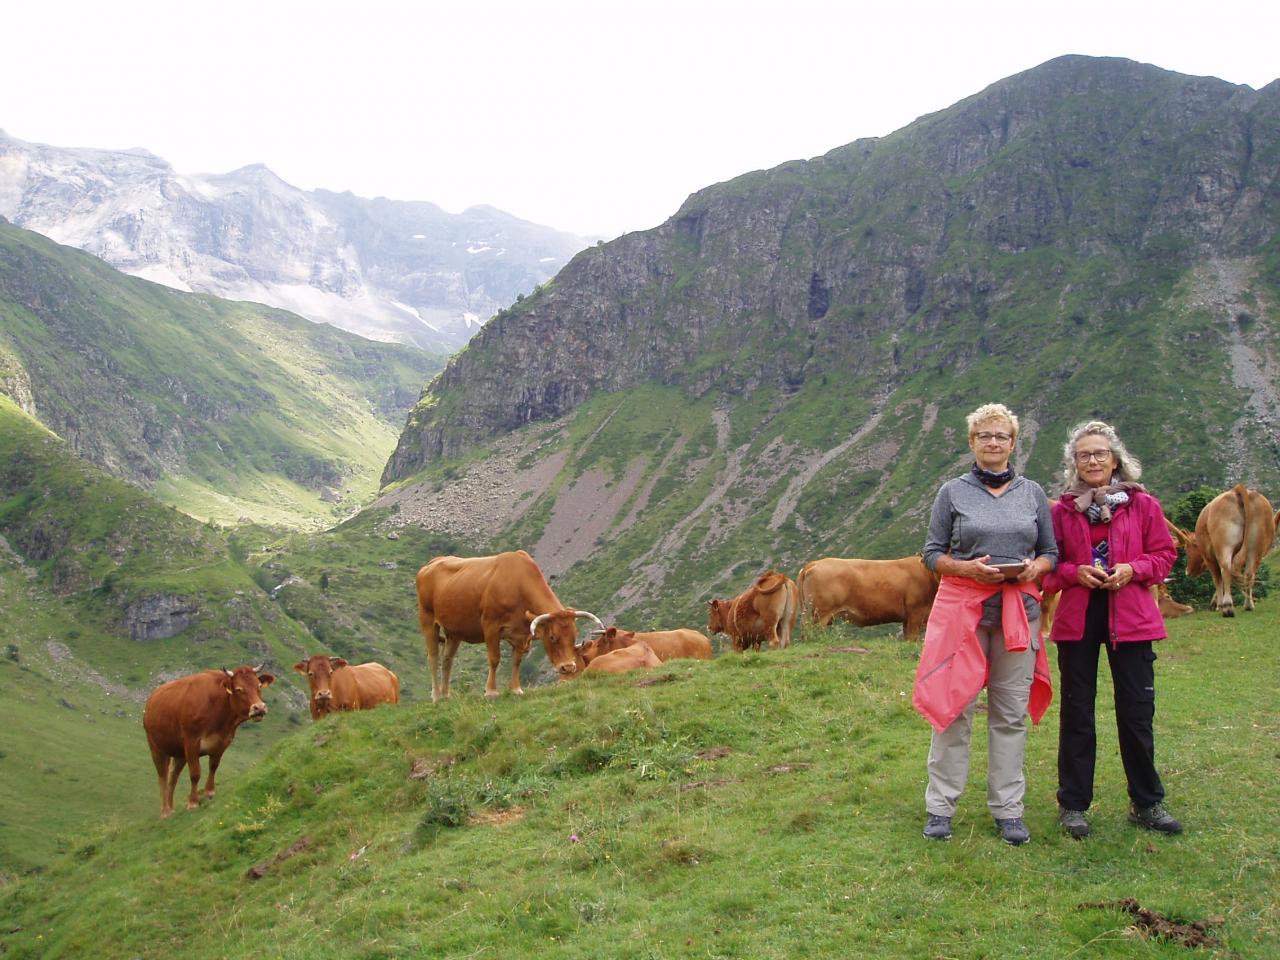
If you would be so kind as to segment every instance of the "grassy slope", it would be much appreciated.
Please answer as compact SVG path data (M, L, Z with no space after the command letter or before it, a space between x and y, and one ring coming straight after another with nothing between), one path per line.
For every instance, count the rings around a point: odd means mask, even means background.
M9 547L0 552L0 745L0 873L28 869L47 860L64 834L111 812L136 811L137 782L118 765L125 757L147 759L140 727L140 702L161 677L247 661L289 664L312 643L304 628L276 608L229 549L224 536L73 457L62 443L0 396L0 531ZM197 622L174 638L143 641L129 640L124 612L139 600L171 595L193 600L201 611ZM302 695L287 674L274 696L282 730L304 717ZM230 758L233 771L262 749L251 746L275 736L248 735L243 757Z
M403 412L442 360L401 345L375 343L262 305L187 295L121 274L92 257L6 224L0 224L0 355L7 353L25 370L42 421L76 441L77 448L123 477L155 481L159 496L195 516L234 523L242 516L273 523L332 521L375 492L379 474L403 422ZM327 487L340 491L346 504L336 506L320 498Z
M1056 710L1031 734L1027 760L1032 844L1015 850L997 842L982 802L983 744L975 742L974 771L951 844L927 844L919 838L927 727L908 705L915 652L882 633L814 632L788 651L663 668L671 682L636 688L630 679L556 686L490 704L472 696L336 718L285 740L251 771L228 781L214 806L158 825L147 820L78 837L70 856L0 892L0 942L12 957L96 955L107 957L240 957L534 956L699 957L882 956L1173 957L1183 949L1132 933L1126 914L1081 905L1127 897L1184 920L1218 916L1226 946L1204 956L1268 957L1280 935L1274 817L1280 789L1271 773L1280 722L1270 687L1280 606L1270 604L1230 622L1202 613L1173 622L1160 659L1159 758L1173 807L1189 829L1178 839L1149 835L1125 823L1123 779L1115 753L1106 681L1101 684L1099 785L1092 839L1079 844L1055 832L1053 797ZM265 879L249 880L244 872L258 862L270 865ZM308 845L289 860L273 860L304 837ZM432 766L423 780L408 776L416 760ZM698 759L697 752L728 747L721 759ZM149 780L138 757L138 790Z

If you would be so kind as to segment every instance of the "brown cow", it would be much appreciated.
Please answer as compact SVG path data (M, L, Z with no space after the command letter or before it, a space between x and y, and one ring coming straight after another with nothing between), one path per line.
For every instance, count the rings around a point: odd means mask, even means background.
M486 644L489 668L484 696L499 697L496 676L501 654L500 642L505 638L514 653L510 692L523 695L519 674L520 666L534 636L541 640L549 661L564 680L573 677L583 665L575 649L578 618L587 618L604 627L592 613L565 608L552 591L539 567L524 550L490 556L463 558L448 556L436 557L418 571L416 582L419 618L432 676L432 700L448 697L452 662L461 642ZM445 636L443 677L438 664L442 631Z
M294 665L294 670L308 677L310 689L310 710L313 721L319 721L333 711L346 711L370 709L383 703L397 704L400 698L400 684L396 675L380 663L370 662L352 666L345 659L323 655L315 655Z
M819 625L827 626L838 616L858 626L868 626L890 623L902 623L904 639L918 641L925 627L939 583L939 575L925 566L921 554L893 560L867 560L830 557L812 561L804 566L798 575L797 582L802 606Z
M606 674L613 674L661 666L663 662L645 642L637 642L626 646L620 647L608 653L601 654L590 661L584 671L584 676Z
M637 643L645 643L661 661L683 658L709 660L713 658L712 644L706 636L695 630L687 629L647 632L623 631L612 625L602 632L595 634L577 649L588 665L598 657Z
M742 652L750 646L758 650L765 641L772 650L789 646L799 607L796 583L783 574L770 570L760 575L751 587L731 600L713 599L709 601L708 633L725 633L730 639L735 652Z
M1194 533L1190 534L1168 521L1168 526L1187 554L1187 575L1194 576L1208 570L1216 587L1210 609L1220 610L1224 617L1233 617L1232 575L1239 575L1247 611L1255 608L1253 590L1258 567L1274 541L1277 522L1270 503L1261 493L1249 490L1241 483L1208 502L1199 514Z
M191 787L186 809L193 810L199 806L200 756L209 756L209 772L204 799L211 800L215 794L215 776L223 754L233 741L238 727L247 720L260 721L266 716L267 708L261 697L261 689L274 681L274 675L259 673L259 668L242 666L233 670L209 670L175 679L159 686L152 693L144 706L143 723L160 786L162 819L171 816L176 785L184 765L188 767Z

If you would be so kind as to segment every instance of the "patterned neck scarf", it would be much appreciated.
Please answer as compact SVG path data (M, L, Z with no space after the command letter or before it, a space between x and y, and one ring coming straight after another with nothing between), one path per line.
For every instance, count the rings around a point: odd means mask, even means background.
M1086 514L1091 524L1108 523L1112 520L1112 508L1130 501L1129 491L1145 492L1145 488L1137 482L1119 481L1113 476L1110 483L1099 487L1090 487L1078 478L1063 494L1073 494L1075 510Z
M999 487L1012 481L1016 475L1012 466L1008 466L1003 472L995 473L982 468L975 462L970 472L983 484L988 487Z

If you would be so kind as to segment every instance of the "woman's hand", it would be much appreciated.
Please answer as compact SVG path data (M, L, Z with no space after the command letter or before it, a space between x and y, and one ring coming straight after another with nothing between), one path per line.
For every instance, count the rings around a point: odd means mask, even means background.
M1094 589L1103 586L1108 580L1107 574L1100 568L1082 564L1077 567L1076 579L1079 584L1088 589Z
M1028 561L1025 568L1017 578L1017 582L1022 583L1032 582L1048 574L1051 570L1051 563L1046 557L1038 557L1034 560Z
M986 562L990 560L990 554L982 557L967 561L959 561L960 565L964 568L962 574L981 583L995 583L1002 582L1004 578L1000 570Z
M1111 572L1106 578L1103 584L1104 588L1115 591L1120 589L1132 581L1134 575L1132 566L1127 563L1119 563L1114 566Z

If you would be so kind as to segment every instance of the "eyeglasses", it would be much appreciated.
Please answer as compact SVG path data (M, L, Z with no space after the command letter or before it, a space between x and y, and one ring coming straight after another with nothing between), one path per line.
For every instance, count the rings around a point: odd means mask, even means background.
M999 432L979 432L974 435L977 440L984 443L993 442L997 442L1002 444L1010 442L1013 438L1010 434Z
M1101 450L1099 451L1077 451L1075 454L1076 463L1085 464L1091 461L1096 461L1100 463L1105 463L1112 457L1112 450Z

